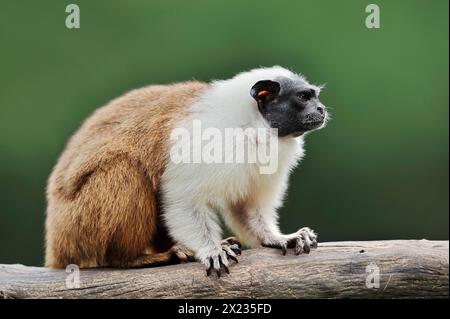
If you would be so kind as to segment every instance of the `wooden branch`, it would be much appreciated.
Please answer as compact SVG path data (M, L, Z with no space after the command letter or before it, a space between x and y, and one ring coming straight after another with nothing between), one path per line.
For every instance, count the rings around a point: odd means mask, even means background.
M94 269L80 270L79 276L80 284L79 288L67 289L66 280L70 274L65 271L19 265L0 265L0 298L430 298L449 298L449 241L405 240L395 241L341 242L319 243L319 248L308 255L295 256L289 251L287 256L281 256L279 250L266 248L245 250L239 260L239 264L230 266L231 275L205 277L205 268L199 263L193 263L153 268L124 270L112 269ZM366 283L367 278L376 274L376 266L379 270L379 288L367 288ZM376 284L376 280L372 280L372 285Z

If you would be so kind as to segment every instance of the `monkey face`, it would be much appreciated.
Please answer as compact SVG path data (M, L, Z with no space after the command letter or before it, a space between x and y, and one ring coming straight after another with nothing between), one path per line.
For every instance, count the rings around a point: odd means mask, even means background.
M301 135L309 131L322 127L326 119L327 114L324 105L318 100L319 88L311 85L301 78L295 79L280 77L274 81L270 80L266 80L258 81L251 89L250 93L257 102L259 111L272 128L278 128L278 136L282 137L290 135L296 137Z

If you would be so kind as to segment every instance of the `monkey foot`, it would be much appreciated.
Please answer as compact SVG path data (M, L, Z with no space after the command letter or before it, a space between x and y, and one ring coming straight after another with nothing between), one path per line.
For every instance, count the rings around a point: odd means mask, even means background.
M181 263L185 263L196 260L194 252L180 244L175 244L170 250L170 252L174 258L178 260Z
M221 251L207 258L204 262L206 266L206 273L208 277L214 269L218 277L220 277L222 269L228 274L230 273L228 266L229 266L229 259L235 261L237 264L238 262L237 256L241 254L241 245L239 241L235 237L231 237L224 239L221 243Z

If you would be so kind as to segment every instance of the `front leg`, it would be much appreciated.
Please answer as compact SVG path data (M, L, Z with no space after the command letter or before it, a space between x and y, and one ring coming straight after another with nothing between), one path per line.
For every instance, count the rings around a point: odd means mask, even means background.
M196 258L206 266L206 272L209 276L213 269L220 278L222 269L229 274L229 263L228 258L236 260L236 253L226 245L222 244L221 239L221 229L218 222L216 214L206 205L187 205L186 202L182 202L177 205L167 205L164 216L170 235L179 243L195 252Z
M277 215L275 211L271 212L255 209L250 212L248 225L263 247L280 248L284 256L289 248L293 248L296 255L304 253L309 253L311 249L318 247L317 239L317 235L314 231L307 227L303 227L294 233L285 235L280 232L277 220Z

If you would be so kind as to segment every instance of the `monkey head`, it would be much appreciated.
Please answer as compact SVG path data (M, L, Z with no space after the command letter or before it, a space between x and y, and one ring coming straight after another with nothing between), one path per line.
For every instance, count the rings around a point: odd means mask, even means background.
M278 137L291 136L297 137L309 131L323 127L327 117L327 113L323 104L319 101L318 96L321 89L310 84L300 77L293 78L283 77L279 77L273 80L262 80L253 85L250 91L251 96L256 100L259 111L272 128L278 128Z

